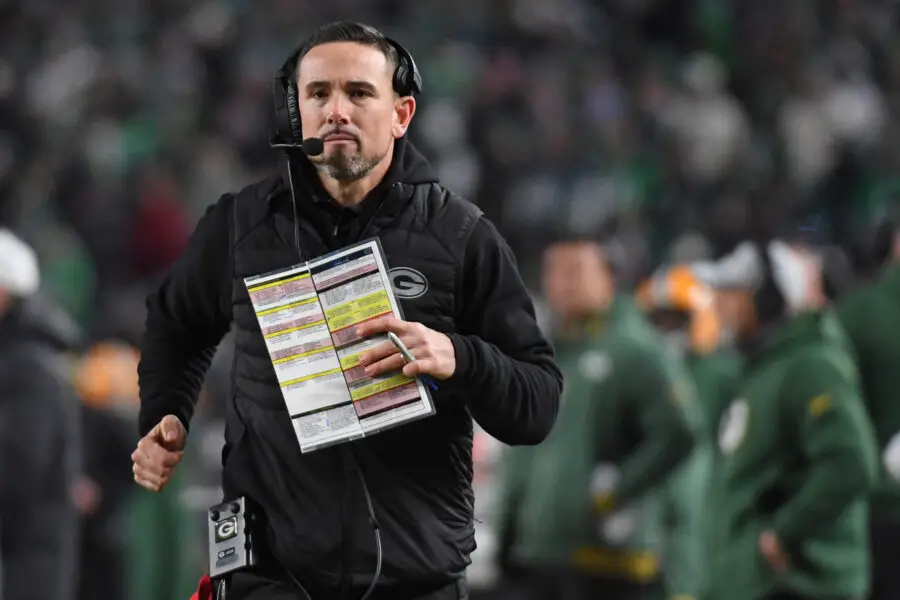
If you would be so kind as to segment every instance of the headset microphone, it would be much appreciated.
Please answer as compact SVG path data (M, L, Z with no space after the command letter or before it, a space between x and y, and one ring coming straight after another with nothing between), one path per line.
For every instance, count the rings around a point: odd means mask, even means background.
M290 149L300 149L306 156L316 156L321 155L324 151L324 141L320 138L311 137L305 139L300 143L283 143L271 142L269 146L273 148Z
M324 153L324 141L320 138L310 137L312 138L307 138L302 141L301 146L302 151L308 156L318 156Z

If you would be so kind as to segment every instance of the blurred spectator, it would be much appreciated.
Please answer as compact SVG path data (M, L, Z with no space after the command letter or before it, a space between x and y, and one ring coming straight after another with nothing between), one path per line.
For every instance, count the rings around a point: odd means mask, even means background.
M93 299L111 304L130 284L153 277L176 255L193 220L225 190L239 188L273 164L266 143L270 121L270 78L281 58L316 23L342 16L370 19L406 41L425 73L426 91L412 136L423 145L443 178L481 204L516 250L531 285L537 284L537 243L559 225L587 231L628 213L657 262L665 255L665 244L687 227L709 236L708 211L751 182L757 190L783 178L790 213L809 211L818 197L864 207L873 194L873 168L857 170L839 181L832 177L846 151L865 157L867 166L887 165L897 153L888 127L900 106L900 52L885 27L898 13L893 4L774 2L747 3L567 0L564 10L532 1L490 3L462 0L451 11L438 1L309 3L208 1L195 6L131 0L125 4L86 0L65 11L47 12L36 4L7 3L1 16L4 61L0 65L0 218L30 231L57 229L71 254L59 253L57 236L34 236L40 256L68 257L47 263L46 269L79 268L84 284L54 283L79 321L94 330L110 329L103 312L89 310Z
M872 572L871 599L876 600L893 597L900 593L900 579L894 558L900 551L900 416L896 408L900 385L896 370L900 357L900 347L892 333L900 323L900 226L887 220L881 228L884 239L879 254L881 269L875 282L842 299L837 308L839 317L859 361L861 383L881 453L881 475L871 504L870 523Z
M750 141L749 123L742 107L728 91L724 66L714 55L700 54L688 58L682 75L684 92L672 99L665 111L664 120L674 132L678 140L680 149L684 154L685 168L691 179L698 184L707 185L719 182L743 155Z
M133 422L123 416L116 406L122 398L137 397L136 356L132 349L117 344L103 343L91 347L79 360L74 375L81 401L81 423L84 434L82 474L76 481L73 497L81 518L81 546L78 600L127 597L125 553L126 541L122 533L123 513L133 490L129 459L136 441Z
M81 433L78 426L77 400L66 375L62 354L76 343L68 324L54 312L54 307L35 298L40 282L37 259L32 249L6 229L0 229L0 524L0 563L4 569L0 595L5 600L36 598L73 599L77 573L77 541L78 517L71 495L79 471Z
M657 598L663 594L660 543L662 516L656 492L687 461L701 427L693 428L684 409L693 399L693 389L678 357L671 360L664 355L663 345L630 298L618 284L609 247L588 239L564 238L550 245L545 254L544 287L550 306L559 320L554 336L560 366L566 378L566 389L556 428L542 445L529 448L509 448L505 454L502 492L498 499L499 521L498 557L507 584L518 590L521 598L572 600L603 597L637 599ZM698 560L686 560L676 594L697 594Z

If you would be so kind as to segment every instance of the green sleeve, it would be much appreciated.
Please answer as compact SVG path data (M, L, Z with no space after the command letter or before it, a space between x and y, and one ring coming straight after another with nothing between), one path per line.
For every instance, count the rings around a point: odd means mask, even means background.
M499 483L499 491L492 508L492 518L497 527L498 543L498 559L502 562L506 560L516 537L516 530L521 502L527 485L533 451L532 447L509 447L504 449L500 462Z
M706 425L705 435L711 440L717 439L719 422L723 413L728 405L737 395L740 377L741 362L738 356L726 351L721 351L711 355L694 357L691 363L691 371L697 390L697 396L703 412L704 421Z
M881 320L871 318L872 313L879 314L880 307L877 302L873 302L873 297L870 290L864 290L857 295L850 298L837 308L836 314L843 332L849 342L851 352L858 368L864 403L871 414L877 412L877 407L872 403L878 399L873 390L867 389L867 385L872 379L871 369L873 364L878 364L879 344Z
M877 466L875 437L854 379L852 361L846 354L835 349L831 354L823 352L812 355L793 366L790 372L790 381L781 399L791 428L795 433L809 467L807 476L801 488L776 514L773 521L773 529L786 544L795 543L815 535L820 529L833 523L851 503L867 495L877 482Z
M666 367L665 360L661 353L648 348L634 347L623 352L623 359L616 368L622 379L622 389L628 402L633 408L640 433L640 442L637 449L620 464L619 480L615 490L614 505L623 506L642 496L661 483L690 453L694 444L694 436L681 405L682 390Z
M849 349L858 363L864 363L868 348L868 342L873 331L873 326L877 327L878 320L868 318L871 308L866 300L869 296L863 292L847 299L835 309L835 313L841 326L842 330L850 345Z
M712 461L712 447L706 442L695 448L690 458L669 481L665 491L666 523L664 577L668 598L701 598L705 596L706 573L708 569L707 544L709 534L706 525L708 487Z

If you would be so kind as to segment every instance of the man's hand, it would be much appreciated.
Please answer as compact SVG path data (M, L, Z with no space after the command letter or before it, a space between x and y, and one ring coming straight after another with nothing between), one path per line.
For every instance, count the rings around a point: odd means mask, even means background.
M365 337L387 332L394 332L406 346L415 360L408 364L393 344L387 341L362 354L359 362L365 369L366 375L373 376L402 369L405 376L412 377L427 374L441 380L448 379L454 374L456 367L455 353L452 342L446 335L428 328L420 323L403 321L391 316L387 316L363 323L356 327L358 335Z
M766 531L761 534L759 539L758 546L760 552L776 573L783 573L787 571L789 564L788 558L781 545L779 538L774 532Z
M146 489L156 492L161 491L169 481L175 467L181 460L186 443L187 435L186 429L178 418L173 415L167 415L138 443L137 448L132 454L134 478L136 482Z

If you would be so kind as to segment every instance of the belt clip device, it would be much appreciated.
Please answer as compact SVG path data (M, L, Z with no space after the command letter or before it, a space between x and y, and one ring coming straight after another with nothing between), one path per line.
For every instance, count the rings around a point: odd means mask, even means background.
M209 576L212 580L220 579L233 572L241 570L256 564L256 554L253 542L255 520L246 497L240 498L210 507L208 513Z

